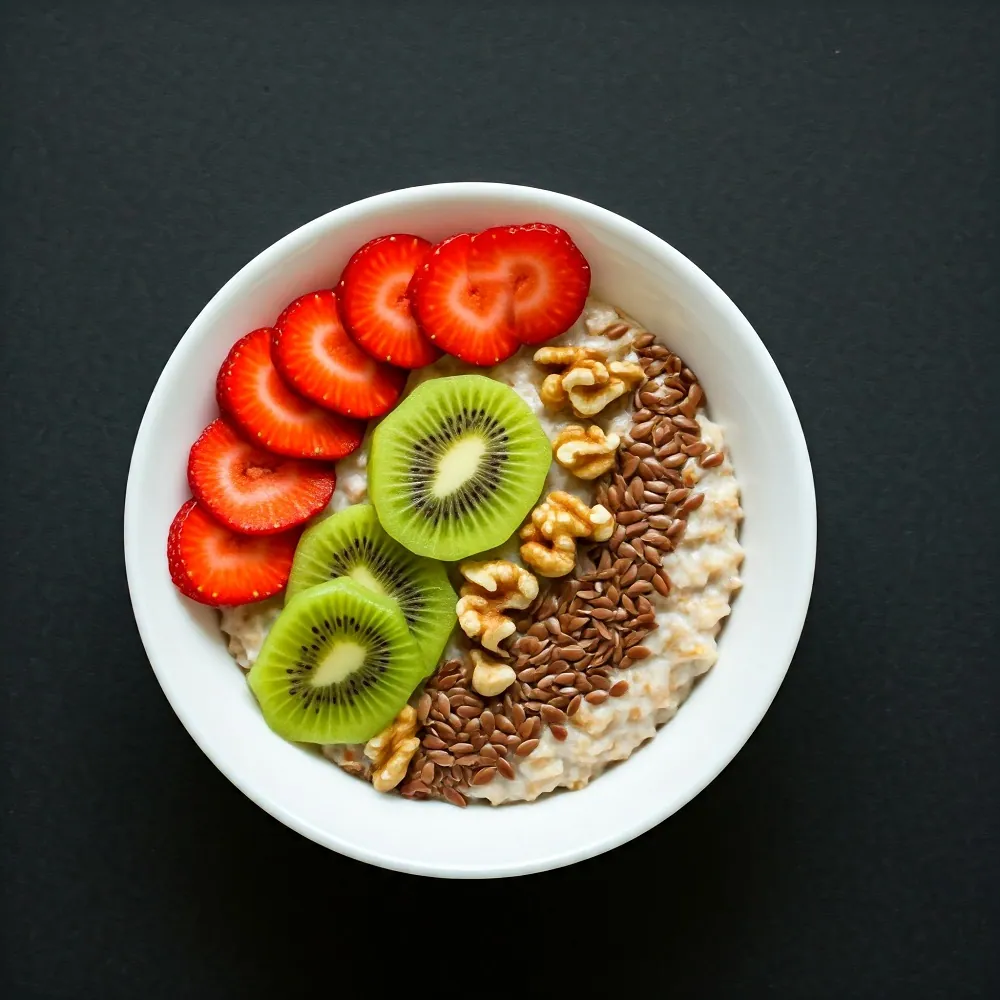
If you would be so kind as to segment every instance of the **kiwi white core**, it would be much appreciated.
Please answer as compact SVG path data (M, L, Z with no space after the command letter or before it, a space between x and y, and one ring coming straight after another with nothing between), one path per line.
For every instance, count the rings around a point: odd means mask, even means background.
M324 687L341 682L357 670L364 664L368 649L361 644L348 639L333 644L310 678L311 686L317 688Z
M369 570L366 566L359 564L352 569L348 575L353 580L366 589L378 594L386 595L386 591L379 581Z
M451 445L438 462L437 472L432 487L432 493L435 498L440 499L447 497L459 489L475 475L481 460L487 449L487 441L476 435L470 435L461 438Z

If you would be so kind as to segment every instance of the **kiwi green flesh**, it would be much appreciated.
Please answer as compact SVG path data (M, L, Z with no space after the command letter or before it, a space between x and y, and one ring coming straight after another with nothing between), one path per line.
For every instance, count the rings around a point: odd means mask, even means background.
M551 462L550 442L528 405L506 384L477 374L436 378L421 384L380 422L373 434L368 466L369 494L384 529L403 546L418 554L451 562L502 544L516 531L539 497Z
M401 709L424 675L421 655L399 608L391 598L373 593L349 579L341 578L308 589L289 600L266 638L247 679L268 724L277 734L292 741L324 744L364 742L386 727Z
M395 600L422 655L426 674L434 669L455 626L457 597L441 564L409 552L387 534L380 524L374 507L369 504L357 504L323 519L306 530L298 542L286 592L286 600L290 600L307 589L334 578L345 577L372 591Z

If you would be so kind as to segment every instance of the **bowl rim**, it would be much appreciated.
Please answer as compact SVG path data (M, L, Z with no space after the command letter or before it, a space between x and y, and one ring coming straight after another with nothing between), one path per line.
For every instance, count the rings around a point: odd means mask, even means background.
M564 866L601 854L634 839L679 811L704 790L738 754L768 711L787 673L804 627L815 574L817 526L815 487L807 444L795 406L775 363L754 328L728 296L706 273L665 240L617 213L572 196L536 187L484 181L459 181L412 186L372 195L336 208L296 228L259 253L228 279L199 312L176 344L161 372L144 410L131 456L124 500L124 550L128 588L134 616L149 662L173 711L205 756L249 799L285 825L314 842L359 861L402 872L436 877L487 878L529 874ZM772 397L791 438L790 464L796 468L797 502L803 525L801 586L794 589L784 610L786 620L794 623L783 646L770 652L775 667L763 683L757 711L750 716L743 732L731 731L716 766L698 774L680 801L655 802L639 818L592 843L564 849L560 854L517 864L453 869L374 852L313 825L255 787L253 781L221 763L211 749L211 740L186 711L182 694L173 684L167 658L146 639L152 633L147 623L156 612L143 598L143 566L137 561L138 503L137 469L164 401L172 370L200 348L199 338L188 335L211 322L214 313L238 286L242 286L332 225L347 222L376 208L385 211L440 197L504 198L510 195L543 198L586 220L614 227L627 240L655 256L665 257L685 281L693 283L723 314L770 377Z

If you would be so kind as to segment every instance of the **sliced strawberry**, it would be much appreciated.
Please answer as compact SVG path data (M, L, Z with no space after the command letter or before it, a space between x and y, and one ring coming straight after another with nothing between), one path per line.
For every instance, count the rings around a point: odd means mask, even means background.
M188 465L188 480L195 498L221 523L234 531L251 535L276 534L300 524L324 508L330 500L336 481L332 465L277 456L252 445L242 438L225 419L219 418L209 425L191 448Z
M413 316L407 293L408 284L432 246L428 241L414 235L396 234L377 238L365 244L350 258L337 287L337 298L345 328L357 344L374 358L408 369L420 368L436 360L441 354L419 327Z
M196 500L189 500L181 507L170 526L167 549L169 571L174 584L186 596L201 603L214 606L244 604L265 599L281 591L287 583L300 530L264 537L251 537L233 532L213 519Z
M345 415L363 418L381 415L391 409L403 389L408 373L398 368L377 362L350 339L341 323L335 293L331 290L321 290L299 297L287 307L277 321L272 339L272 356L278 370L292 388L319 405Z
M499 279L484 275L481 280L470 275L470 254L474 238L469 234L458 234L438 244L415 274L409 291L417 321L432 341L448 353L472 364L491 366L511 356L521 346L513 330L512 292L502 273Z
M221 409L231 417L248 438L275 453L292 457L336 460L352 452L360 445L366 427L363 423L318 407L291 390L278 374L271 357L272 328L261 328L248 334L235 344L221 367L217 381L217 398Z
M537 344L565 332L580 316L590 289L591 274L588 262L565 231L553 225L542 223L498 227L485 230L474 237L469 256L469 276L473 284L500 282L511 289L514 333L522 344Z

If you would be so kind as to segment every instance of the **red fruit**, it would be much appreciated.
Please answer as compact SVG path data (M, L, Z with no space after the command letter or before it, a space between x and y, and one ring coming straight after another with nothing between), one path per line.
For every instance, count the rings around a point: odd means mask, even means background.
M234 531L250 535L262 535L279 533L302 523L324 508L330 500L336 481L332 465L277 456L248 443L221 417L209 425L191 448L188 464L188 480L194 496L217 521Z
M429 241L413 235L397 234L377 238L365 244L350 258L337 287L337 297L344 326L355 342L374 358L408 369L420 368L436 360L441 353L430 341L414 319L407 293L408 284L431 248Z
M363 423L317 407L288 388L274 367L271 355L272 329L263 327L248 334L234 345L222 366L217 381L217 397L221 410L230 416L249 439L278 454L294 457L334 460L349 454L360 445L366 427Z
M498 227L485 230L473 238L469 261L470 278L474 283L499 282L507 286L513 295L511 309L514 333L522 344L538 344L566 331L580 316L590 289L591 275L589 264L567 233L554 225L539 223Z
M417 321L433 342L448 353L472 364L490 366L506 359L516 352L520 344L513 327L512 292L501 276L499 280L486 275L475 279L470 272L470 255L474 238L469 234L458 234L447 239L433 248L423 265L416 272L409 289Z
M345 415L363 418L384 414L395 404L409 374L398 368L376 362L350 339L341 323L335 293L331 290L321 290L299 297L287 307L277 321L272 338L272 357L278 370L292 388L319 405Z
M213 606L245 604L270 597L284 588L288 579L299 534L299 530L263 537L252 537L235 533L215 521L196 500L189 500L181 507L170 526L167 548L169 570L173 583L182 593L196 601Z

